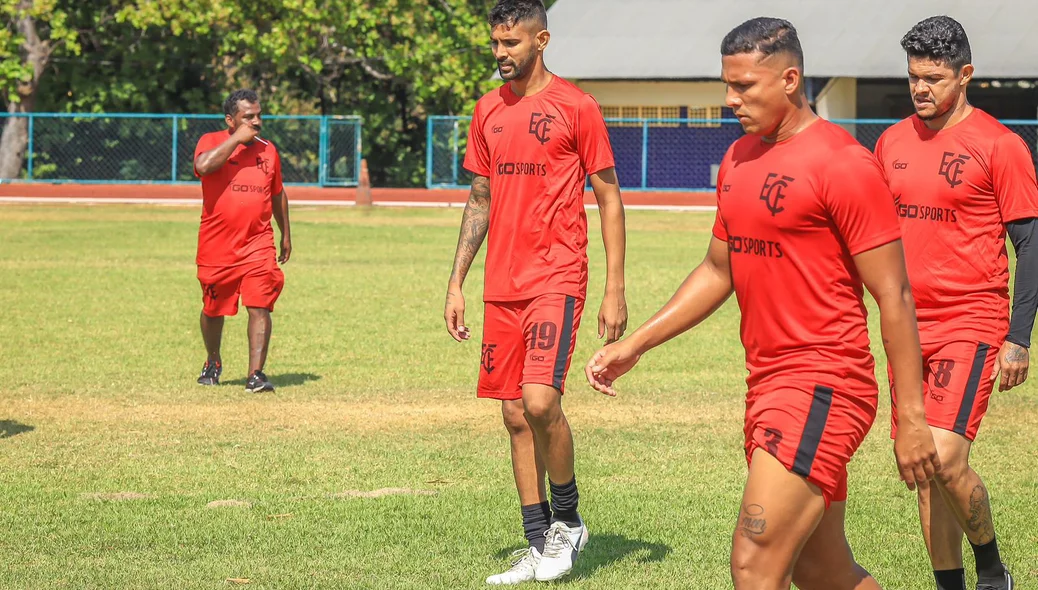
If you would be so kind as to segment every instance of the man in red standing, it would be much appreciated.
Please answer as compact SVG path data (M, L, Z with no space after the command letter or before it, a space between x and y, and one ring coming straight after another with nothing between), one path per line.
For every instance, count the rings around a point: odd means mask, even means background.
M272 328L271 313L284 285L284 276L278 265L288 262L292 250L287 197L284 189L279 155L274 145L259 136L262 127L260 102L252 90L237 90L223 104L228 130L203 134L195 150L194 169L202 184L203 206L196 261L203 297L203 308L200 319L201 329L208 356L197 382L204 385L218 385L222 369L220 350L224 317L237 314L239 297L248 310L249 370L245 389L252 392L274 391L274 386L263 372ZM281 255L277 256L270 219L273 215L281 231Z
M742 316L741 333L748 368L744 448L749 468L733 537L730 568L736 590L787 590L792 582L802 590L875 590L880 586L855 560L845 535L848 464L876 418L878 395L863 299L864 287L874 295L880 310L883 344L895 378L905 394L895 452L902 478L910 488L927 486L937 464L936 451L923 415L920 346L893 200L875 158L841 127L816 117L804 91L804 57L795 28L785 20L761 17L736 26L721 42L722 78L727 86L727 102L747 134L732 145L721 164L717 186L717 214L706 258L685 280L670 301L632 335L597 352L585 369L593 388L614 396L613 382L633 368L643 354L702 322L735 292Z
M1014 581L1002 562L996 539L987 486L969 463L970 454L999 372L1001 392L1021 384L1028 374L1030 338L1038 305L1038 187L1031 153L1022 138L967 101L966 91L974 73L969 42L962 25L948 16L936 16L917 23L901 40L907 55L910 89L916 114L890 127L875 146L898 205L910 278L917 307L924 365L925 412L942 462L933 487L917 494L922 529L938 590L965 590L962 539L965 532L975 557L979 590L1012 590ZM1014 300L1010 319L1007 231L1017 253ZM901 406L900 386L891 388L895 417Z
M549 41L546 12L541 0L502 0L490 11L491 43L504 85L481 98L476 105L464 166L475 175L464 216L445 306L445 319L449 333L458 341L468 340L462 284L477 251L487 238L484 333L477 396L501 401L503 418L510 437L512 465L529 547L521 551L511 569L486 580L494 585L553 580L569 573L589 534L579 513L572 435L561 402L586 295L588 279L587 221L582 197L588 175L599 205L607 262L606 290L599 316L599 336L614 341L624 332L627 315L624 290L625 221L608 133L599 106L591 96L545 69L542 54ZM550 508L543 485L546 473L551 491Z

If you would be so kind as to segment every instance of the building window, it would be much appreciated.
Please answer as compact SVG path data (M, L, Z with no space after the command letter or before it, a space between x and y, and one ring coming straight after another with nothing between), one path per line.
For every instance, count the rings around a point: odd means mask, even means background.
M722 118L722 107L718 106L710 106L706 107L688 107L688 119L699 119L710 120L710 122L694 122L688 123L688 127L697 127L714 128L722 126L719 120Z
M694 119L720 119L722 110L721 106L693 107L671 106L634 106L602 105L603 116L607 119L650 119L649 126L654 127L679 127L683 125L677 120L685 118ZM634 121L615 122L608 122L608 126L619 127L638 127L644 125L640 122ZM719 122L705 123L701 122L687 123L688 127L721 127Z

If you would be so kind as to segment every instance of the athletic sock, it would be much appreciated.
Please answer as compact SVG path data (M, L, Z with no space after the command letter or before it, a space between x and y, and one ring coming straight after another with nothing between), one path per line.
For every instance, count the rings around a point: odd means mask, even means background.
M531 547L537 549L538 553L544 553L545 537L545 533L550 526L551 512L548 502L541 503L521 507L522 514L524 534Z
M1004 583L1005 577L1005 569L1002 563L997 545L997 541L994 537L991 541L983 545L975 545L971 542L970 544L974 553L978 578L978 583L999 584Z
M937 590L966 590L965 585L965 576L963 568L948 570L935 570L934 575L937 586Z
M551 507L553 515L553 522L560 521L571 527L576 527L580 525L579 515L577 511L579 496L575 478L568 483L560 485L549 480L549 485L551 493Z

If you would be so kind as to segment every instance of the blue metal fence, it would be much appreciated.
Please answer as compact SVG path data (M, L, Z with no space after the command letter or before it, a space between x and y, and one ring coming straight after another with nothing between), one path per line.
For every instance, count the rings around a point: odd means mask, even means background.
M21 172L14 180L24 182L69 183L142 183L171 184L197 182L193 170L194 149L202 134L227 128L222 115L201 115L46 113L16 114L0 113L0 123L6 124L10 117L26 119L24 130L27 135L26 152ZM276 144L281 157L283 178L286 184L317 186L355 186L360 176L362 119L354 116L269 116L264 117L262 136Z
M681 191L713 191L716 184L717 169L730 144L744 134L736 119L606 119L620 184L626 190ZM427 188L466 188L471 183L471 175L462 166L470 121L469 117L435 116L429 118L427 130ZM898 120L892 119L873 120L835 120L869 149L873 149L881 133ZM1034 154L1038 154L1038 120L1005 120L1004 124L1024 138Z

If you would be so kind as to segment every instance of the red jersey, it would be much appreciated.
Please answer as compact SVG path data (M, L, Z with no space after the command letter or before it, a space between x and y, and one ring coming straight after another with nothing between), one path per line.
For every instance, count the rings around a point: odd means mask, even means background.
M1005 222L1038 216L1038 192L1033 161L1024 140L982 110L974 109L964 120L949 128L934 133L915 115L892 126L880 138L875 148L897 203L922 342L927 343L973 340L999 345L1009 331L1009 277Z
M271 224L272 210L272 197L281 193L283 189L280 158L274 144L257 140L250 145L239 145L220 169L201 178L203 197L203 208L199 232L196 264L203 266L232 266L276 255ZM229 137L229 130L205 134L201 137L195 150L195 160L204 152L217 147Z
M491 192L484 301L517 301L555 292L584 299L588 279L587 242L587 222L583 201L586 176L615 166L605 123L598 103L588 94L556 75L543 90L532 96L518 97L507 84L483 96L476 105L463 166L474 174L490 178Z
M841 127L820 119L801 132L781 143L765 143L760 137L747 135L737 140L727 152L718 174L718 210L712 234L728 243L733 284L742 314L741 333L749 373L747 381L752 396L758 386L781 383L820 384L842 390L877 392L870 348L862 283L851 257L900 238L894 203L875 157Z

